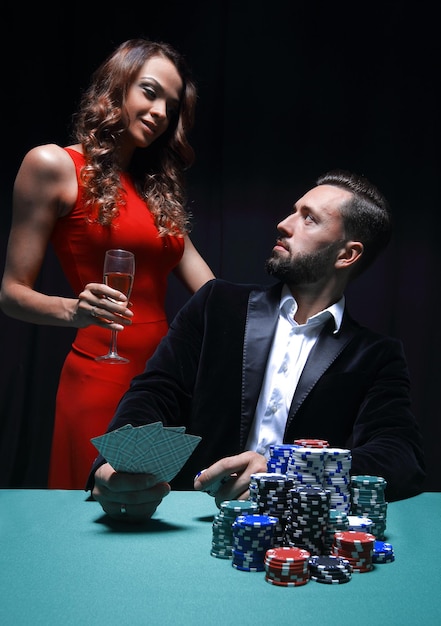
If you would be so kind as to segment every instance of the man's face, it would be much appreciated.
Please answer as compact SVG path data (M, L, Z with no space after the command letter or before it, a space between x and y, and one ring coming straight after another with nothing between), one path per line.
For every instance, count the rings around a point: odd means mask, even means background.
M309 191L301 198L296 203L291 214L277 225L280 236L273 250L272 255L266 262L266 268L269 274L292 285L297 285L315 283L321 280L325 280L333 274L335 262L338 252L344 248L345 234L340 210L340 206L353 196L350 192L331 185L320 185Z

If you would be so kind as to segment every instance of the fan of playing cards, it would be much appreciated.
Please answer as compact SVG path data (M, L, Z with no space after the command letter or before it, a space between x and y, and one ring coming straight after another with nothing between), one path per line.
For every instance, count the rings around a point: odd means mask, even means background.
M90 440L93 444L112 467L117 471L133 473L145 473L154 474L159 482L168 482L173 479L185 463L201 440L200 436L185 434L185 427L164 427L161 421L137 427L128 424L116 430Z

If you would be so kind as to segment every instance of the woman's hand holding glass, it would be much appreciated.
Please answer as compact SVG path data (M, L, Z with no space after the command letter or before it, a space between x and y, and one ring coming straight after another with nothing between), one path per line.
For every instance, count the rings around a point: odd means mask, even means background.
M135 261L133 253L120 249L115 250L110 250L106 252L104 264L104 284L117 290L124 294L129 299L133 284L135 269ZM117 330L111 328L111 338L108 352L104 355L96 357L96 361L103 361L109 363L128 363L128 359L118 354L117 347ZM105 317L99 307L93 306L91 313L93 316L98 318ZM108 297L109 301L115 304L119 304L118 300L114 300Z

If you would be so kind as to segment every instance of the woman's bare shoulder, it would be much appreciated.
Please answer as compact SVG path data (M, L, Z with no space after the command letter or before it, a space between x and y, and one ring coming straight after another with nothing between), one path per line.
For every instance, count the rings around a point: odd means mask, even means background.
M23 171L31 171L36 175L40 176L61 177L65 175L70 176L74 171L74 165L72 159L66 150L58 144L51 143L39 145L32 148L25 154L20 169Z

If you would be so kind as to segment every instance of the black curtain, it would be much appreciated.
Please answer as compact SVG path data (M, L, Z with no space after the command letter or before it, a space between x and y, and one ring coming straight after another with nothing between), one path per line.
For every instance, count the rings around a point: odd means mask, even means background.
M348 293L349 308L360 321L403 340L412 377L414 409L419 418L425 438L428 467L427 490L441 490L441 478L437 449L441 436L438 402L441 340L436 318L440 309L439 280L441 261L438 239L440 197L439 40L435 10L428 2L406 7L400 2L367 3L355 9L354 3L224 0L171 1L163 3L130 4L113 13L101 3L89 3L85 10L61 4L55 13L43 1L23 11L16 3L6 3L10 18L2 23L3 80L2 105L3 143L1 153L1 271L10 223L13 179L26 150L40 143L68 144L71 116L93 70L117 44L128 38L142 35L171 42L186 55L198 83L199 95L196 125L192 138L198 159L188 174L190 209L193 214L193 240L219 277L239 282L268 281L263 264L274 243L277 222L289 212L294 201L324 171L336 167L348 168L372 178L390 199L395 218L395 236L386 254ZM46 486L55 393L60 369L73 337L72 329L38 327L13 320L0 313L0 487L37 488ZM48 293L71 293L50 249L38 285ZM171 278L167 309L171 318L188 296Z

